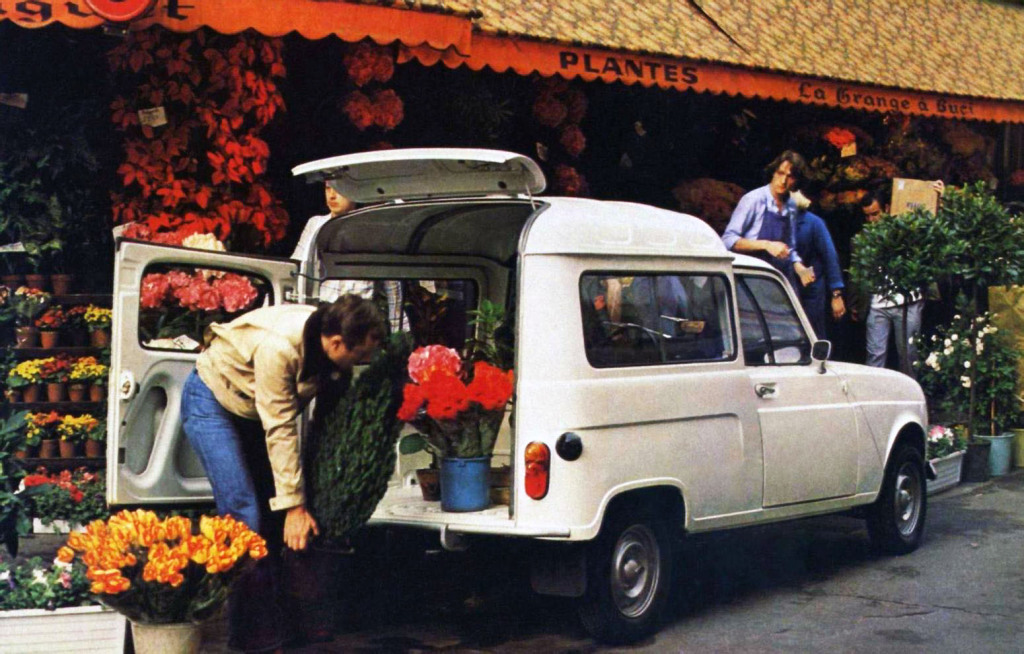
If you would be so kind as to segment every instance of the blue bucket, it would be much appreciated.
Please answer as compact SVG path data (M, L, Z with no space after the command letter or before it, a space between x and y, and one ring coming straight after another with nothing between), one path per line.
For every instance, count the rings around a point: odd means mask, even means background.
M1009 473L1012 459L1012 448L1014 433L1004 433L1004 434L989 436L979 436L991 443L991 447L989 457L989 469L991 477L1000 476Z
M450 459L442 459L440 468L441 508L447 512L467 512L483 510L490 505L489 491L490 485L489 475L490 467L490 457L478 457L480 458Z

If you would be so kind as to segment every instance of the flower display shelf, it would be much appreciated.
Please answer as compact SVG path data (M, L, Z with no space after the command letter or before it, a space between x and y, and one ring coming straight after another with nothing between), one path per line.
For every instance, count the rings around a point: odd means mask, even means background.
M121 614L102 606L88 606L63 608L50 611L39 609L0 611L0 641L3 651L18 652L24 654L38 653L85 652L120 654L124 651L126 620Z
M92 469L103 467L107 464L105 457L82 457L60 458L31 458L13 459L18 463L26 470L31 471L41 466L51 470L75 469L81 467L86 467Z
M927 495L932 495L956 486L960 483L964 453L961 451L940 458L929 460L936 473L936 479L927 483Z
M84 526L78 523L70 523L66 520L54 520L49 525L45 524L38 518L33 518L32 529L34 534L67 534L73 531L77 531L81 532L85 530Z
M34 347L30 348L12 348L12 351L19 360L50 357L60 353L64 353L71 357L92 356L99 356L102 352L103 348L98 348L86 346L77 347L75 346L59 346L51 348Z
M52 295L52 302L63 306L92 304L108 308L111 306L112 298L111 294L68 294L66 295Z

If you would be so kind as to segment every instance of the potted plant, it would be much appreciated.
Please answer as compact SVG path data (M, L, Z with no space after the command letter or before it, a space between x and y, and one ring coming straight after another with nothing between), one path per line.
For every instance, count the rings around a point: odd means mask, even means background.
M39 458L57 458L59 451L59 437L57 433L57 427L60 423L60 415L56 411L44 412L28 413L27 420L28 424L26 434L29 441L39 441Z
M41 380L46 386L47 402L61 402L65 400L69 373L71 368L71 360L65 355L61 354L55 357L49 357L41 360L40 373Z
M963 459L963 453L966 448L966 438L962 433L958 433L956 429L941 425L931 425L928 430L926 445L926 457L936 476L934 481L928 483L927 490L929 495L956 486L960 482Z
M422 445L440 459L441 481L441 506L444 511L478 511L489 505L489 481L490 459L497 436L513 391L513 373L483 361L473 363L471 368L463 365L463 360L455 350L438 345L420 347L410 355L408 369L410 380L403 390L403 402L398 413L399 420L410 423L418 430Z
M34 325L34 321L46 308L50 304L51 296L47 293L38 289L24 286L18 288L10 297L11 305L15 313L18 325L16 329L16 347L22 348L35 347L37 343L37 337L38 333Z
M101 418L97 420L95 425L89 429L86 437L85 446L85 454L87 457L96 458L104 456L107 432L106 425L106 420Z
M107 308L100 307L93 305L89 305L84 314L84 319L90 335L90 344L94 347L108 347L109 343L110 333L109 332L112 320L112 311Z
M108 368L91 355L75 359L70 369L68 391L70 400L74 402L86 401L91 393L90 387L99 383L101 397L97 401L102 400L102 395L105 390L103 384L106 379Z
M87 563L92 592L101 603L123 614L131 621L136 652L197 652L199 647L199 623L216 613L227 596L231 582L238 577L247 562L265 557L268 552L263 538L229 516L218 517L202 516L197 525L187 517L177 516L161 519L150 510L121 511L105 521L93 521L84 531L69 534L67 545L59 550L58 559L64 562L79 560Z
M85 346L89 343L88 329L84 318L88 307L87 305L76 305L69 308L65 311L65 332L68 336L72 346L79 347Z
M79 468L74 471L64 470L55 474L48 474L45 468L40 467L34 474L27 475L22 482L22 487L37 489L30 502L34 533L68 533L74 530L80 530L92 521L109 517L105 497L106 487L103 473L90 471L85 468Z
M8 331L15 323L17 316L12 305L12 288L5 285L0 285L0 339L4 342L8 342Z
M66 322L66 317L64 311L58 306L50 306L34 322L35 326L39 331L39 335L40 343L43 348L53 348L57 346L59 341L60 331L64 326Z
M24 402L28 403L39 402L41 393L42 373L42 359L30 359L16 364L7 374L7 388L19 390Z
M1002 437L1003 432L1016 421L1020 411L1016 394L1018 352L991 322L991 316L987 313L975 317L956 313L951 324L938 329L931 338L922 341L917 364L918 378L934 409L964 425L968 438L963 477L964 481L984 481L991 473L990 463L993 444L998 448L1008 447L1012 436ZM1005 457L1002 452L995 458L998 474L1004 474L1009 461L1008 450ZM985 413L969 408L976 405L985 407Z
M27 503L32 494L31 490L23 489L21 481L25 476L24 468L13 460L15 451L22 447L27 438L26 433L27 412L18 412L5 419L0 417L0 539L12 556L17 556L19 537L28 534L31 529L31 519Z
M68 414L63 416L60 423L56 428L60 438L60 452L62 458L72 458L76 456L81 447L87 440L89 432L97 426L98 420L90 414L84 414L77 416Z

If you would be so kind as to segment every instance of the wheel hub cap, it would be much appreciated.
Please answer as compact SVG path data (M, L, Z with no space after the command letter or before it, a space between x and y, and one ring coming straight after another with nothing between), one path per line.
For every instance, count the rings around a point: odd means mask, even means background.
M615 546L612 559L611 581L613 598L617 607L624 616L635 617L643 614L651 604L658 586L660 574L660 554L655 534L645 525L634 525L622 533Z

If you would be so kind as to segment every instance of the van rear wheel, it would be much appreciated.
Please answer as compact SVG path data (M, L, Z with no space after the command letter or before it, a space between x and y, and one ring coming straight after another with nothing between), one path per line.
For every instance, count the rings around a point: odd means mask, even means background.
M601 533L587 552L587 587L579 606L579 615L584 626L595 639L609 644L623 644L635 642L655 632L659 626L661 613L667 601L672 565L672 552L668 526L662 521L640 514L629 516L620 514L604 525Z

